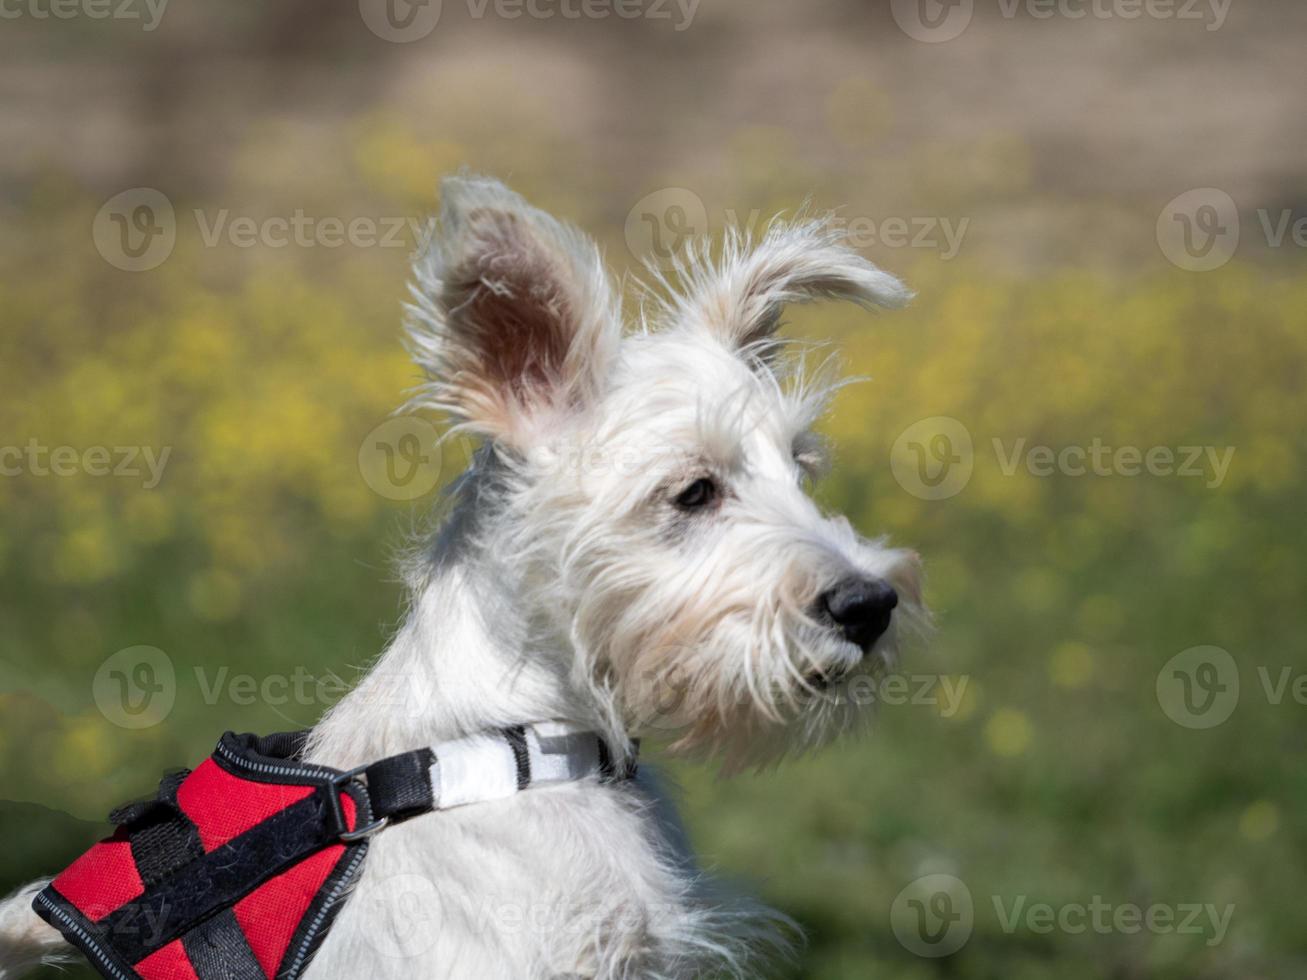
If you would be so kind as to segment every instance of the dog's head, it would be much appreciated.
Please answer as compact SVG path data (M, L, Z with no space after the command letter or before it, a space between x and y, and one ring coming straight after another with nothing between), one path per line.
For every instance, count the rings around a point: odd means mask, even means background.
M487 440L480 506L494 516L482 521L479 539L488 553L513 557L520 606L529 625L569 653L574 684L632 736L652 728L674 733L679 749L720 748L736 763L812 744L848 726L870 699L856 695L851 681L889 663L902 630L923 618L916 557L859 536L843 517L823 514L806 491L823 466L821 443L810 430L832 390L828 379L807 379L774 336L785 304L839 298L869 306L900 306L909 294L899 282L844 247L824 223L774 224L755 245L733 237L715 260L705 250L687 260L676 285L628 335L596 245L493 181L461 178L444 182L440 222L417 267L410 324L414 353L430 379L421 399Z

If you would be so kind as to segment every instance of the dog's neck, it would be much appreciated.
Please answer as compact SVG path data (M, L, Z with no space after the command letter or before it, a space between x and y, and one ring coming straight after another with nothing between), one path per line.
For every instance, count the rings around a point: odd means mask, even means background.
M611 728L596 701L577 692L568 674L573 658L558 640L544 647L532 634L514 595L512 571L443 536L433 559L423 571L408 614L382 656L354 690L330 709L311 735L308 758L335 766L351 767L406 750L494 728L546 720L570 720L612 737Z

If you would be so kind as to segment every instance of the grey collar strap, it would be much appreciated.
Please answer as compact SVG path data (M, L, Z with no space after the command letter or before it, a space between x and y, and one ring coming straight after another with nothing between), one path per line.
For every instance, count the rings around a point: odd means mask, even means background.
M469 735L384 759L341 775L341 781L361 780L365 783L372 819L362 827L341 837L352 840L371 835L389 823L427 812L506 798L526 789L594 778L607 782L628 779L635 775L634 755L630 763L621 767L614 762L617 756L603 738L594 732L566 722L542 722Z

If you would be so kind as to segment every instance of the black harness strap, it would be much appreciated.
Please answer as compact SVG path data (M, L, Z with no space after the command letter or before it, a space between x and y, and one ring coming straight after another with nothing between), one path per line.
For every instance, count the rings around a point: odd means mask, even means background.
M129 962L135 962L182 935L191 925L232 904L254 887L335 840L339 834L320 791L260 823L257 833L248 833L212 851L170 875L133 902L119 908L99 923L103 932L114 937L117 948Z
M232 910L225 909L183 936L182 941L184 949L199 980L268 980Z
M184 769L167 774L161 781L155 797L119 807L110 814L111 822L125 827L138 873L147 889L177 869L203 855L203 849L197 829L177 804L177 790L191 771Z
M376 819L388 818L395 821L432 810L435 804L430 772L435 756L429 747L379 760L365 770L369 798L373 815Z

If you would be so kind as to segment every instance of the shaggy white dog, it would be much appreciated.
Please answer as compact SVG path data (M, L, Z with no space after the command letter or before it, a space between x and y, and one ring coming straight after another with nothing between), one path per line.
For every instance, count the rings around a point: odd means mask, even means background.
M808 379L775 337L784 304L828 298L892 308L909 298L903 285L846 248L826 222L774 223L756 243L731 235L717 257L699 247L644 308L639 328L624 335L621 308L594 242L490 180L462 177L444 182L440 220L416 266L408 326L413 354L430 379L416 402L443 412L486 443L453 491L454 505L435 540L412 562L412 610L372 672L312 731L307 759L343 769L488 729L554 719L601 733L627 762L641 733L665 736L673 751L716 754L729 770L809 747L847 728L864 712L847 681L887 664L903 629L923 618L915 555L858 536L843 517L823 515L804 490L822 465L820 442L809 431L832 389L828 378ZM376 835L357 885L308 971L310 978L644 978L755 975L765 968L752 960L784 950L784 918L713 889L693 865L669 807L644 770L634 782L583 780L418 817ZM0 907L0 978L57 955L63 941L29 911L34 885Z

